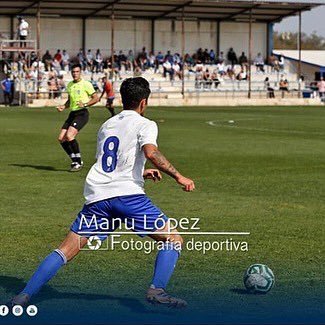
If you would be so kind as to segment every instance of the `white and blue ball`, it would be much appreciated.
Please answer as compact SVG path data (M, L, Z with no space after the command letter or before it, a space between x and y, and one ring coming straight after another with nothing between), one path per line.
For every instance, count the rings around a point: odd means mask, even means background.
M270 291L273 286L275 282L275 279L273 271L267 266L263 264L252 264L246 271L244 275L244 284L247 290L251 293L264 293L264 294Z

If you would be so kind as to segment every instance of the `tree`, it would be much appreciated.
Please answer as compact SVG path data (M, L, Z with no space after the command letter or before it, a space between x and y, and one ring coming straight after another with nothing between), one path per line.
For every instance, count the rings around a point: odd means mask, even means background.
M274 49L293 50L298 49L298 37L299 37L298 33L286 32L278 33L280 32L274 32ZM325 38L321 36L317 35L315 30L312 34L308 35L306 33L302 33L301 37L302 41L302 50L325 50Z

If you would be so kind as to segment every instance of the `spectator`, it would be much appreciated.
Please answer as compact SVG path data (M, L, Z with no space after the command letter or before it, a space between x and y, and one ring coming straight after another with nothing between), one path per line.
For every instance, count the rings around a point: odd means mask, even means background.
M62 70L66 70L66 69L70 70L70 57L66 50L64 48L62 55L62 60L61 62Z
M95 80L94 79L92 75L90 81L90 82L93 86L94 89L97 93L99 91L98 82Z
M224 76L226 73L226 68L224 62L221 62L217 64L217 70L220 75L220 76Z
M234 66L234 65L238 63L237 55L236 54L233 49L234 48L230 48L227 54L227 58L233 68Z
M279 67L280 72L281 71L284 71L284 66L285 62L284 61L284 57L281 55L280 55L278 63Z
M173 70L171 62L169 60L165 60L165 62L163 64L163 77L165 78L167 77L167 73L169 74L170 80L173 80Z
M156 58L153 52L150 52L150 53L148 57L148 68L154 68L154 70L156 65L155 64Z
M272 88L270 84L269 77L266 77L264 82L264 86L267 91L267 98L275 98L274 89L275 88Z
M238 62L241 66L243 68L248 66L248 60L246 54L245 56L245 52L242 52L241 56L239 58Z
M86 63L88 71L93 72L94 68L94 57L91 51L91 49L88 49L86 56Z
M13 81L11 80L9 75L7 75L5 79L1 81L1 87L3 91L4 95L4 102L5 106L11 106L11 105L13 101L13 92L14 94L13 87Z
M211 76L211 78L214 84L215 88L216 90L220 84L220 80L218 76L218 74L216 70L214 70Z
M83 49L80 49L77 55L78 61L78 63L81 65L83 72L86 68L87 64L87 60L84 53Z
M203 53L203 62L208 64L209 62L210 64L210 56L208 50L209 49L205 49L205 51Z
M127 72L128 70L132 71L134 66L134 55L132 50L129 50L127 57L126 64L126 68Z
M141 68L138 66L136 66L134 70L133 75L135 77L140 77L142 74Z
M62 93L62 92L66 90L66 86L62 75L61 75L57 77L58 94L58 98L59 96L61 99Z
M62 56L61 51L59 48L54 56L54 60L57 60L61 66L62 59Z
M282 98L284 98L284 94L285 92L289 92L289 84L287 79L281 79L279 83L279 90L283 91L282 92Z
M38 57L35 51L32 51L30 55L30 65L32 65L36 60L37 62Z
M102 72L103 68L103 59L101 54L100 49L97 49L95 56L94 64L96 69L96 73L101 72Z
M161 51L159 51L156 57L155 74L159 69L160 64L162 66L164 61L164 57Z
M317 84L319 95L321 99L324 99L325 97L325 82L323 77L322 76L320 80Z
M42 62L44 63L45 67L45 71L50 71L51 69L52 64L53 60L53 58L49 51L50 50L46 50L46 51L42 58Z
M174 61L172 65L173 75L174 76L178 76L181 81L182 78L182 73L181 69L180 64L175 61Z
M241 68L241 71L237 74L236 79L236 80L240 81L245 80L247 80L247 74L244 68Z
M49 99L55 99L59 97L58 87L58 83L56 78L53 74L49 76L48 83Z
M269 63L271 67L272 72L273 71L275 71L279 72L280 70L278 58L273 54L269 57Z
M218 57L218 63L224 63L224 59L225 61L224 57L224 53L225 52L221 51Z
M55 72L56 76L60 75L61 67L61 65L57 59L53 59L55 60L52 63L52 67Z
M209 59L211 64L214 64L215 62L216 57L215 53L213 49L211 49L209 53Z
M172 60L172 56L170 52L170 50L168 50L167 53L164 58L164 61L169 61L171 64Z
M256 67L257 72L260 71L263 73L265 73L264 66L264 60L261 53L258 53L254 61L254 64Z
M120 49L119 54L117 58L118 68L120 72L123 65L124 67L124 69L127 70L127 59L122 50L121 51Z
M209 69L207 68L203 74L204 88L209 89L211 89L212 84L211 75Z
M25 47L27 46L26 41L29 31L29 25L27 21L23 19L23 17L18 16L18 37L21 42L20 43L20 47Z

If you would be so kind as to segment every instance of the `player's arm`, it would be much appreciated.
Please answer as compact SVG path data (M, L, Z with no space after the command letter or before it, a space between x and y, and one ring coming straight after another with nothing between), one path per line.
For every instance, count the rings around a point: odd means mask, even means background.
M99 101L99 98L97 92L96 92L92 94L90 99L89 102L84 105L85 107L89 107L95 104Z
M70 106L70 97L68 97L68 99L65 103L65 104L57 106L57 110L60 112L62 112L62 111Z
M179 173L176 169L158 149L155 145L151 144L146 144L142 147L146 158L152 162L158 169L167 174L176 180L178 184L182 185L184 191L188 191L189 192L194 190L195 188L194 182L190 179L185 177Z

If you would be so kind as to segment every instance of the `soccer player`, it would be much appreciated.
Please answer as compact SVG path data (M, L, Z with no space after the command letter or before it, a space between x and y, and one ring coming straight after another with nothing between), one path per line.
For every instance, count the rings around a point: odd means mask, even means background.
M150 91L149 84L143 77L124 79L120 89L123 106L123 111L105 122L98 132L97 153L97 160L88 173L85 184L84 193L86 201L84 206L71 226L70 231L59 247L44 259L20 294L13 298L12 304L26 305L30 300L58 271L65 264L77 255L93 232L98 233L102 229L101 224L114 219L114 226L110 223L109 233L114 231L117 219L134 226L134 232L146 232L149 236L163 245L163 249L159 250L156 259L153 278L146 297L149 302L156 304L162 304L171 307L183 307L187 305L185 301L167 294L165 289L173 272L180 253L182 238L176 229L170 230L167 217L144 193L144 179L162 180L159 170L171 176L187 192L193 191L195 187L194 182L180 174L158 149L156 143L158 131L156 123L144 117ZM144 169L147 157L158 169ZM105 240L109 234L105 232L98 235L101 240ZM90 221L95 215L96 225ZM165 225L161 224L164 219Z
M63 105L59 105L56 109L60 112L67 108L72 109L67 119L64 123L60 132L58 139L62 147L71 159L71 172L75 172L81 170L83 166L78 141L77 143L76 137L80 131L87 123L89 119L89 113L87 108L97 103L99 99L97 94L92 85L89 81L86 81L81 78L81 64L77 64L72 66L71 74L72 72L73 81L69 82L67 86L68 95L69 95L67 102Z
M108 80L107 81L107 77L103 77L102 79L103 85L103 90L99 100L101 100L101 99L106 92L107 101L106 102L106 109L107 107L110 112L112 117L113 115L114 117L115 113L113 103L115 96L113 87L112 83Z

